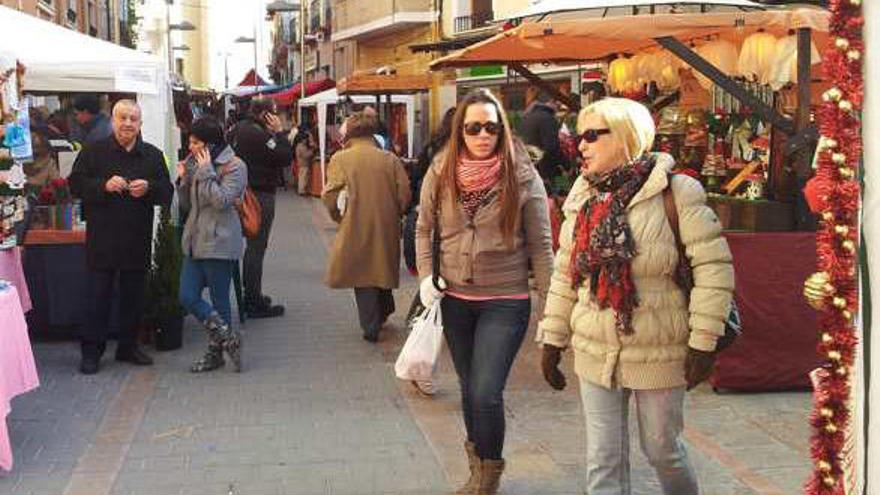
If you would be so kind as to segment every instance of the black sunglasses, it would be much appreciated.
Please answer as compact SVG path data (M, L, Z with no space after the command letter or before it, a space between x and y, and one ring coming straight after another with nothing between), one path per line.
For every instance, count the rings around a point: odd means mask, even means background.
M485 129L488 134L493 136L499 134L502 128L500 124L496 122L489 121L484 123L478 122L472 122L464 124L464 133L470 136L475 136L479 135L481 131Z
M589 129L584 131L579 137L579 141L582 140L586 141L588 143L593 143L597 141L601 135L611 134L611 129L603 128L605 129Z

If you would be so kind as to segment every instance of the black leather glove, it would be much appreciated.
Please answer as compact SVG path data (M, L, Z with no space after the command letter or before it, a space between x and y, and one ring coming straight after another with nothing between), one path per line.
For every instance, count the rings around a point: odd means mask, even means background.
M690 390L709 378L714 370L714 366L716 353L697 350L689 347L685 362L685 376L687 383L687 390Z
M566 385L566 381L565 377L558 368L561 358L562 349L558 347L548 344L543 344L542 363L542 369L544 377L550 386L556 390L563 390Z

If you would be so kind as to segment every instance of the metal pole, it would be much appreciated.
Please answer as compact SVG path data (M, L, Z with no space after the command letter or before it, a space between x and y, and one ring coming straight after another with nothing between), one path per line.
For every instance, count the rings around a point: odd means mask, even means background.
M258 60L257 37L257 26L255 22L253 38L254 42L254 80L255 86L259 86L258 81Z
M224 70L225 84L224 89L229 89L229 80L228 63L228 59L229 55L228 54L224 54Z
M306 94L305 59L305 2L308 0L300 0L300 16L299 20L300 28L300 75L301 97L302 99L306 98Z
M174 73L174 61L172 48L171 43L171 19L170 12L172 3L173 5L173 0L167 0L166 7L166 41L167 55L169 64L168 69L169 73Z

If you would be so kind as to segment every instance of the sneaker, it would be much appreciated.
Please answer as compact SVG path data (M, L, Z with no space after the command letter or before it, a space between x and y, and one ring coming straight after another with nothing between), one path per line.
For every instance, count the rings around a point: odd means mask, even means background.
M414 380L410 382L420 394L430 397L435 395L437 391L436 387L432 380Z

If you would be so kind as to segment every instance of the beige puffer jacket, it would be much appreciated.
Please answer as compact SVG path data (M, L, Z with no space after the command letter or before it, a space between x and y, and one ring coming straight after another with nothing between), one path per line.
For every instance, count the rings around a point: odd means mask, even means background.
M658 389L685 385L684 361L688 346L703 351L714 350L717 338L723 333L734 286L734 274L731 254L715 213L706 205L706 197L701 185L694 178L678 175L672 177L672 189L679 217L681 237L694 272L694 283L689 310L684 295L672 278L678 262L678 253L673 232L667 219L663 196L674 161L669 155L658 154L656 165L645 184L628 205L628 218L638 254L632 261L632 272L640 303L633 314L633 335L623 335L616 329L614 310L599 308L591 295L588 280L575 292L571 286L569 265L574 225L578 212L593 192L582 177L576 181L563 207L565 216L544 316L539 325L537 341L564 348L571 344L575 352L575 371L582 379L607 388Z

